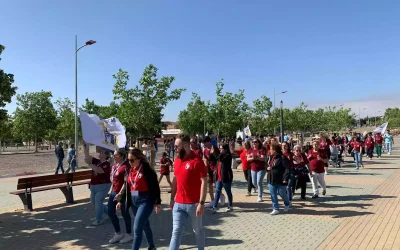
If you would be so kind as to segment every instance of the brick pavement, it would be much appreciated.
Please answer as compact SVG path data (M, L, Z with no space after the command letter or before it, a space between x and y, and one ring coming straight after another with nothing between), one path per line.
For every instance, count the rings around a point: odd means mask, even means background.
M355 249L398 249L400 237L400 211L398 195L400 190L399 154L397 150L392 156L386 156L378 161L365 161L365 169L355 171L353 164L347 164L341 169L333 169L326 179L328 185L327 196L316 200L300 201L297 195L289 213L270 217L271 204L267 190L264 203L256 203L256 196L246 197L244 178L239 170L234 173L233 193L235 211L227 214L221 210L216 214L206 213L204 220L207 249ZM108 241L114 232L110 222L95 228L89 225L94 215L88 203L89 190L83 186L74 189L75 197L81 198L76 204L67 206L57 201L63 201L62 193L58 190L33 194L35 212L27 213L14 210L23 207L18 198L7 193L16 186L16 178L0 180L1 189L0 194L0 249L130 249L130 244L119 244L109 245ZM158 215L152 214L151 220L154 236L158 249L167 249L171 235L172 225L171 212L166 204L169 199L167 184L163 179L162 186L163 211ZM193 249L194 237L188 224L187 226L180 249ZM307 195L311 196L311 189L309 185Z

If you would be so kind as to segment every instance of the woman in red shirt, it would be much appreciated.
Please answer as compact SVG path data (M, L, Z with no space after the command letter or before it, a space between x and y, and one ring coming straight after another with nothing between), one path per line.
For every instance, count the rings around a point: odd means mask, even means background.
M328 161L328 157L326 154L325 150L321 150L319 147L319 141L313 141L313 149L310 150L307 157L312 174L312 183L314 194L312 197L313 199L318 198L319 192L318 184L320 184L322 188L322 194L325 195L326 193L326 184L324 178L324 171L325 173L324 167L325 165Z
M255 139L254 141L253 139L253 148L247 152L247 160L250 164L251 170L251 175L252 181L254 186L257 186L258 190L258 202L262 202L263 187L262 183L266 173L266 162L265 164L266 156L266 151L261 142L259 139Z
M92 224L92 226L98 226L104 222L102 219L103 214L108 214L107 210L107 206L104 205L104 201L110 189L111 185L110 175L111 169L109 160L110 156L110 151L106 149L100 147L96 147L96 151L99 152L99 158L95 158L89 155L89 146L84 142L83 142L85 158L85 161L89 166L92 170L91 180L89 185L91 193L90 199L91 203L95 210L96 220Z
M288 189L288 197L290 202L292 201L295 190L296 185L295 172L294 166L293 159L294 154L290 151L289 142L284 142L280 145L282 145L282 150L283 154L288 160L290 167L289 178L289 182L287 187Z
M374 141L373 141L371 136L368 136L365 142L366 149L367 153L367 155L370 159L371 161L373 157L374 145Z
M251 151L251 146L249 141L245 141L244 145L245 146L235 151L239 156L241 160L242 169L244 174L244 176L248 184L247 187L248 191L247 196L251 196L251 192L252 188L253 188L255 192L255 187L252 183L251 174L251 170L250 165L247 160L247 154L250 149Z
M296 145L294 148L294 152L293 161L295 172L297 180L296 189L301 188L301 199L305 200L306 191L307 183L311 181L309 177L309 171L307 164L308 166L309 162L306 155L303 153L300 145Z
M359 169L359 165L363 165L361 166L364 167L362 161L362 157L361 153L362 147L363 146L361 142L359 137L357 137L353 143L353 146L352 153L354 156L356 164L356 168L357 170Z
M143 231L144 231L148 245L148 249L155 250L155 246L152 231L150 227L149 218L153 210L154 209L157 214L161 211L161 206L160 189L157 178L157 174L151 167L145 155L138 149L132 149L129 153L128 157L129 165L130 165L127 169L127 177L122 191L121 192L121 198L117 205L117 210L121 208L122 200L125 200L127 206L131 206L134 217L135 217L133 231L134 236L132 250L139 250L142 241ZM128 196L129 192L130 189L130 201Z
M126 157L127 153L125 149L121 148L114 152L114 164L112 168L111 173L110 179L112 183L112 191L109 197L108 204L108 215L112 223L115 230L115 234L113 238L108 242L112 244L117 242L122 243L126 243L132 241L133 237L132 233L131 218L128 210L125 209L125 205L123 205L121 209L121 213L124 219L126 231L126 235L122 233L120 228L119 219L116 213L116 204L120 196L120 192L124 185L125 172L128 166L128 162L126 161Z

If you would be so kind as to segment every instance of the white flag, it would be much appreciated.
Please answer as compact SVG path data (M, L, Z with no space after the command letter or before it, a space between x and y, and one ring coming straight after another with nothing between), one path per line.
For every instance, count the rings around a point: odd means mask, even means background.
M113 117L106 119L101 119L96 115L87 113L80 110L80 115L82 131L83 139L85 142L93 144L107 149L114 150L120 148L124 148L126 145L126 129L117 118Z
M385 123L375 129L373 132L374 134L379 133L384 134L388 125L388 123Z
M206 136L208 136L208 130L205 135Z
M243 132L245 136L251 137L251 132L249 126L248 124L248 126L244 128Z

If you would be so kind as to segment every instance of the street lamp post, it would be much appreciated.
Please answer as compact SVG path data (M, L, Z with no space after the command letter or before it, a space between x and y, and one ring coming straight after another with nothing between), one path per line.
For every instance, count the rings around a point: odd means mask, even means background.
M283 120L283 102L281 99L280 106L280 129L281 139L281 143L285 142L284 141L284 135Z
M277 95L284 94L288 92L289 91L284 91L277 93L275 93L275 89L274 87L274 92L273 107L275 111L275 100ZM274 125L274 135L276 135L276 128Z
M75 148L76 150L80 149L78 147L78 51L84 47L90 45L92 45L96 43L96 41L92 40L87 41L84 45L78 48L77 39L77 34L75 37Z
M379 111L375 112L375 128L377 126L376 121L377 113L380 113L382 111Z
M361 118L360 113L361 115L361 110L359 106L359 126L361 129ZM362 109L363 111L367 109L365 108Z

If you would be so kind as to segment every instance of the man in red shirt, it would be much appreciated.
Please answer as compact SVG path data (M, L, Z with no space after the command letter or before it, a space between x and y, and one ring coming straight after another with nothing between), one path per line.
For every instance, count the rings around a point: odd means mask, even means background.
M319 141L313 141L313 149L309 150L307 157L312 174L312 183L314 194L312 197L313 199L318 198L319 192L318 184L320 184L322 188L322 194L325 195L326 193L326 184L324 178L325 174L324 173L324 167L325 165L328 161L328 157L325 150L321 150L319 147Z
M205 235L202 223L202 217L204 214L204 205L207 192L207 169L204 163L190 148L190 137L186 135L179 135L175 141L175 146L177 153L174 164L175 168L175 176L173 180L170 206L173 211L173 230L169 250L179 250L184 229L186 219L190 219L195 234L198 247L199 250L204 250L205 246Z

